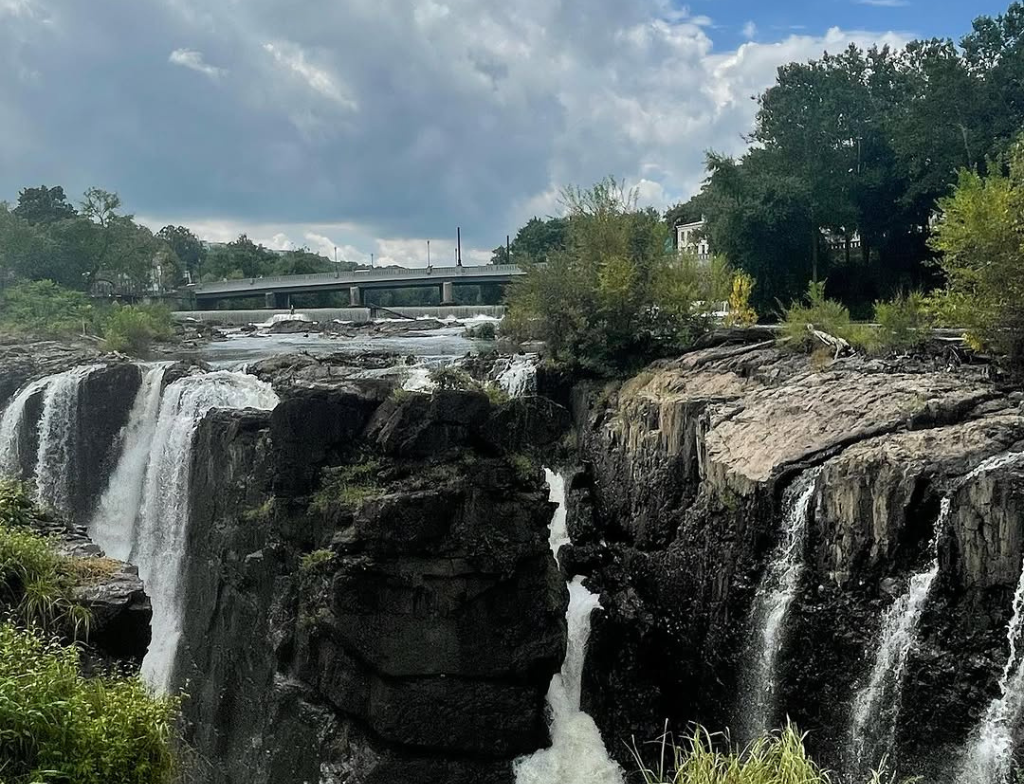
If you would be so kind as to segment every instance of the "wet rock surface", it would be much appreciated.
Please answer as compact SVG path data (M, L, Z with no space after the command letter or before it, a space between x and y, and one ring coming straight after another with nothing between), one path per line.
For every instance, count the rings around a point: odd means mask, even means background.
M595 617L584 687L584 707L596 717L611 752L628 763L622 740L661 735L666 717L677 730L696 720L715 730L741 725L745 707L737 697L740 677L751 655L749 619L752 600L779 532L781 491L806 466L824 465L814 496L804 564L781 658L776 726L788 715L810 734L809 745L826 764L843 771L853 699L870 672L882 614L931 558L931 541L938 536L941 570L921 624L920 641L908 664L896 749L901 771L943 777L992 695L1007 655L1005 633L1024 556L1020 474L1010 467L976 477L956 491L947 530L934 532L941 498L987 457L1024 447L1024 423L1018 394L999 387L986 367L950 369L930 362L894 363L848 358L814 373L806 358L759 345L709 349L655 365L626 383L577 385L573 398L582 469L570 484L568 524L575 545L564 554L566 572L586 574L593 589L601 591L604 612Z
M329 388L293 388L273 413L215 412L200 427L192 476L192 520L188 543L184 642L179 652L176 678L192 696L185 706L190 741L212 765L210 782L386 782L510 784L512 758L546 745L545 694L564 656L566 587L547 545L552 511L540 470L493 448L488 423L500 414L481 393L391 394L374 385L342 381Z

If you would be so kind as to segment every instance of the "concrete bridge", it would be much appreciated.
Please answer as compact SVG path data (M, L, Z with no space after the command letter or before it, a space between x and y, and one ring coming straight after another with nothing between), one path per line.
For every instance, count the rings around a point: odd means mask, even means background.
M439 290L442 304L453 304L453 288L458 285L478 285L492 283L507 283L526 273L516 265L489 265L422 268L387 267L364 270L270 277L249 278L192 284L188 288L199 306L210 306L218 300L264 296L268 308L288 308L290 295L348 290L351 307L362 307L364 292L385 289L434 287Z

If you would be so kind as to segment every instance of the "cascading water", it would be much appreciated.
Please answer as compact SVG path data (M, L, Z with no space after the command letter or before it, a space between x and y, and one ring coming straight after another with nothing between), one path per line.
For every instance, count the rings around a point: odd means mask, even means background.
M74 368L52 377L46 386L41 417L38 427L39 442L35 469L36 497L38 502L66 515L70 513L70 482L75 470L73 451L75 447L78 428L78 409L79 389L82 381L101 366L91 365Z
M933 558L928 569L913 576L906 592L889 608L884 617L873 668L868 683L855 697L850 739L850 752L853 770L858 777L864 776L885 757L891 754L894 746L896 726L901 707L903 681L909 654L917 640L917 629L933 584L939 572L938 538L949 517L952 499L948 495L942 501L931 547Z
M991 702L982 721L973 734L961 764L957 782L964 784L1006 784L1010 779L1015 741L1015 729L1024 710L1024 651L1020 650L1021 635L1024 630L1024 564L1012 602L1012 615L1007 631L1009 655L999 682L1000 696ZM1024 460L1024 452L1014 452L997 456L982 464L970 476Z
M122 435L121 454L116 468L100 501L89 529L90 536L110 557L122 560L129 559L136 535L136 523L142 502L144 482L159 413L165 373L169 364L145 367L142 383L133 404L128 423Z
M774 551L753 603L751 657L743 686L744 696L741 731L745 741L753 740L769 730L777 699L777 662L785 642L786 623L790 607L796 595L804 567L804 556L810 508L821 468L814 468L803 473L787 490L784 497L784 514L782 536Z
M590 630L591 613L600 607L599 598L583 585L584 578L578 576L569 583L570 600L567 611L568 635L566 656L560 673L553 676L547 697L550 719L551 746L516 761L514 768L516 784L624 784L623 771L608 755L598 729L592 718L580 709L583 667ZM545 469L550 491L550 500L558 504L551 526L550 541L556 560L561 546L569 542L565 529L565 485L563 476Z
M518 354L508 358L501 358L496 361L494 372L495 382L511 397L516 397L535 392L538 355L534 354Z
M27 404L32 397L46 388L53 377L47 377L33 382L22 389L6 407L0 420L0 476L20 477L22 473L22 458L20 445Z
M142 674L150 685L159 691L168 691L181 628L180 607L180 582L189 508L189 476L192 460L193 436L203 417L214 408L252 408L270 410L280 402L270 385L244 374L219 371L212 373L181 378L166 388L154 430L146 471L138 527L129 560L137 565L153 604L152 643L142 666Z
M895 733L901 707L903 680L910 651L916 643L918 626L933 584L939 572L938 538L946 526L952 508L952 492L942 499L931 547L933 558L927 570L913 576L907 591L888 610L883 621L873 669L868 682L855 698L849 746L854 774L863 777L886 756L892 754L895 742ZM983 461L956 484L958 488L982 474L1021 459L1021 452L1010 452L993 456ZM1015 650L1015 637L1011 642L1011 651Z

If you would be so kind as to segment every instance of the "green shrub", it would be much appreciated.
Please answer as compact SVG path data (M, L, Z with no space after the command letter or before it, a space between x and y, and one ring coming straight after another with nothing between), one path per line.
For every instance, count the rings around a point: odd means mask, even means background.
M497 329L494 322L485 322L471 327L467 327L464 332L464 336L469 339L475 339L489 341L494 341L497 337Z
M756 740L742 753L720 750L728 745L723 738L717 739L700 726L679 746L667 736L654 744L658 761L655 769L647 767L640 749L633 748L633 754L644 784L829 784L831 779L807 754L804 745L804 737L790 724L780 733ZM881 774L874 774L870 783L875 784L881 781Z
M79 335L92 329L95 313L87 296L83 293L64 288L48 280L21 282L0 293L0 330L14 333L45 337L59 338Z
M876 348L885 351L905 351L920 347L929 337L931 329L931 319L927 310L924 296L918 291L905 296L901 295L888 302L875 302L875 320L878 326L875 335Z
M939 263L946 276L947 307L956 320L951 326L965 328L972 345L987 347L1024 362L1024 266L1021 262L1024 250L1024 134L1011 148L1005 160L989 162L987 177L966 169L961 172L955 193L939 201L941 214L930 239L931 248L941 253Z
M509 394L501 387L495 383L488 383L483 389L492 405L499 406L507 403L510 399Z
M378 459L368 458L358 463L324 469L321 488L313 497L310 510L318 514L325 514L337 506L352 507L367 499L380 494L379 476L382 466Z
M441 390L450 390L465 391L478 389L479 385L465 370L452 366L442 366L430 370L429 379Z
M636 191L627 190L611 178L587 190L569 189L562 194L568 216L565 247L547 254L544 264L525 263L526 274L513 283L508 296L508 309L500 331L515 341L543 339L553 360L611 376L634 370L652 360L687 347L708 324L705 303L714 301L720 282L716 270L688 255L676 253L671 246L667 227L655 210L639 208Z
M34 506L24 485L18 481L0 479L0 524L9 527L22 527L28 524L31 512Z
M6 784L73 782L77 784L169 784L176 773L170 745L178 710L174 699L153 699L139 678L83 678L80 673L78 649L52 642L9 624L0 625L0 771Z
M535 460L528 455L520 453L509 456L509 462L518 480L525 483L536 479L541 469Z
M72 590L77 581L72 561L58 554L50 541L25 528L7 526L0 520L0 608L7 607L22 624L56 630L69 629L76 635L81 631L88 631L89 614L86 609L72 601Z
M755 325L758 320L758 315L750 303L751 296L755 285L754 279L748 274L744 272L738 272L733 276L731 289L728 296L729 309L725 319L726 326L739 326L743 327Z
M153 341L169 339L173 334L173 328L169 311L159 307L146 307L122 306L114 309L106 319L103 330L107 349L137 356L144 355Z
M87 630L89 613L71 600L73 587L107 577L121 565L106 558L67 558L58 553L50 540L31 531L27 526L32 508L23 485L0 482L0 611L6 610L9 619L0 625L0 775L6 784L45 784L61 782L80 784L168 784L173 780L172 733L178 716L175 700L152 698L140 679L118 677L82 678L77 646L66 646L42 634Z
M328 549L320 549L311 552L303 556L300 561L300 572L304 575L310 574L317 570L322 566L331 562L334 556L332 551Z
M780 334L790 348L802 351L810 351L822 345L811 332L810 328L846 340L853 347L866 347L871 341L870 327L852 324L848 309L839 302L825 298L825 281L817 283L813 282L809 285L807 296L802 303L794 303L784 311Z

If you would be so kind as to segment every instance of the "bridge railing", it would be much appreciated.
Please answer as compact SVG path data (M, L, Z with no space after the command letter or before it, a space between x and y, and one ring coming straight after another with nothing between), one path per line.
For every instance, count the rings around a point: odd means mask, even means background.
M246 278L200 283L192 287L194 292L237 290L252 286L262 287L275 284L300 284L332 281L357 285L397 277L408 277L412 278L460 276L464 275L481 278L492 277L504 277L521 273L520 268L513 264L500 265L418 268L386 267L364 270L345 271Z

